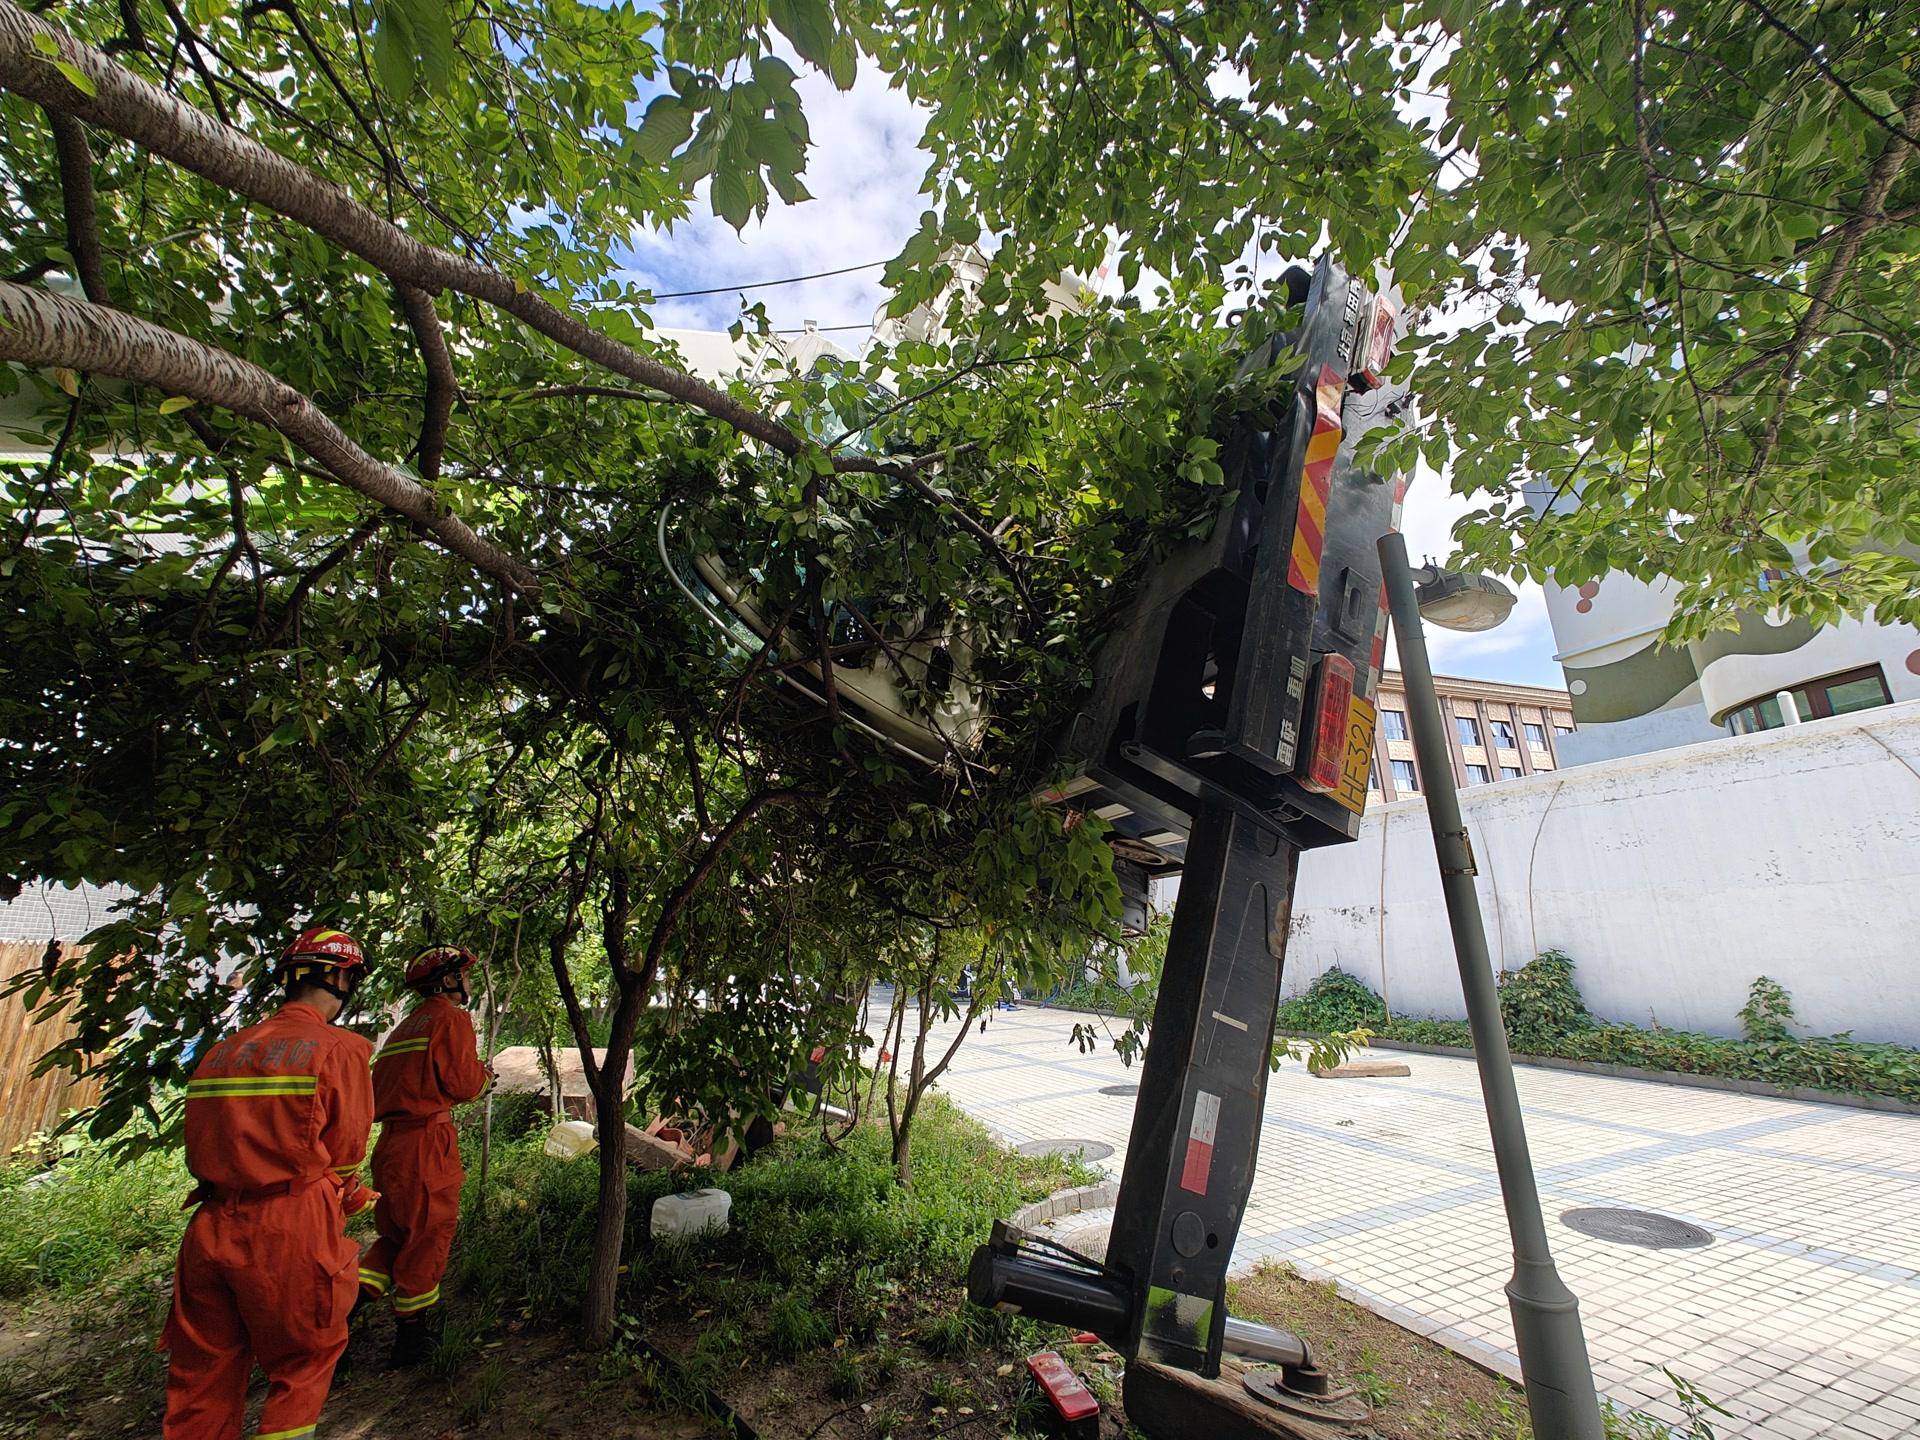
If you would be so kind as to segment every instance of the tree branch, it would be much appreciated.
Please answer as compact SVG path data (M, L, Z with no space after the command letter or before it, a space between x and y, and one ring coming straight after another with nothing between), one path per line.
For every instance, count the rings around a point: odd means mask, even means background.
M385 512L377 512L357 525L353 531L301 577L289 595L281 617L264 642L264 648L275 648L298 619L305 599L326 575L357 553L385 522Z
M42 367L63 366L132 381L229 410L273 429L307 452L344 485L407 518L481 572L532 597L538 595L540 580L526 563L481 538L420 482L366 453L306 397L265 370L231 354L105 306L65 299L46 291L0 282L0 359Z
M426 388L417 454L418 472L430 483L439 478L451 414L458 386L452 360L432 297L419 289L399 284L397 293L422 355L426 371Z
M1242 115L1227 110L1208 92L1203 81L1195 79L1182 57L1175 52L1166 32L1168 27L1160 17L1139 0L1125 0L1126 6L1144 22L1154 46L1180 86L1187 89L1202 109L1245 141L1253 152L1268 166L1277 167L1280 162L1265 147Z
M590 328L584 321L541 298L522 280L419 240L354 199L349 192L137 76L110 58L8 1L0 0L0 88L111 130L194 173L297 222L403 284L434 294L450 288L513 315L547 338L611 371L688 403L786 455L800 453L805 440L778 421L731 398L722 391ZM80 71L95 88L90 96L68 81L36 44L52 43L56 57Z
M1874 162L1853 216L1840 227L1835 251L1810 296L1810 302L1790 338L1775 395L1775 403L1747 473L1757 478L1771 458L1782 430L1793 385L1808 345L1834 308L1834 299L1852 267L1867 234L1887 223L1885 204L1914 146L1910 131L1920 127L1920 84L1910 91L1902 112L1905 129L1895 129Z
M643 982L650 983L666 946L687 904L712 872L742 829L760 811L773 806L805 804L809 797L803 792L791 789L763 790L748 799L713 837L691 871L669 895L663 904L644 954L640 973Z
M1920 145L1920 135L1912 128L1915 123L1911 116L1902 116L1899 121L1882 114L1871 106L1834 70L1821 53L1824 47L1804 36L1779 17L1761 0L1744 0L1748 5L1759 13L1765 23L1800 46L1819 73L1838 89L1851 104L1908 145Z
M662 392L589 384L562 384L511 394L505 394L489 397L498 400L530 400L554 398L589 397L652 402L671 402L675 398Z
M786 455L799 454L808 442L779 421L734 399L723 391L605 335L534 293L527 284L488 266L423 242L356 201L346 190L140 78L112 59L20 8L13 0L0 0L0 88L116 133L208 180L293 220L381 271L397 285L434 295L450 289L503 310L571 352L707 414ZM885 462L849 455L831 460L836 472L887 473L956 516L1010 578L1030 609L1032 601L1009 558L985 527L919 477L924 462ZM59 58L85 75L95 90L90 96L69 82L36 46L50 42ZM604 393L619 398L655 398L555 386L549 393Z
M96 304L110 304L98 227L92 167L93 159L83 125L73 117L53 108L44 109L53 132L61 185L67 245L85 296Z

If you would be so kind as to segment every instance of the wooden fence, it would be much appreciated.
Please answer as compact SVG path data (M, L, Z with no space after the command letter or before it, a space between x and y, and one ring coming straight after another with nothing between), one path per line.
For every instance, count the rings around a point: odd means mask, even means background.
M70 1033L62 1023L37 1024L18 996L0 999L0 1158L35 1133L53 1125L65 1111L95 1104L101 1092L98 1079L74 1080L69 1071L59 1068L37 1077L33 1073L39 1058ZM0 943L0 989L22 972L39 968L44 952L44 944Z

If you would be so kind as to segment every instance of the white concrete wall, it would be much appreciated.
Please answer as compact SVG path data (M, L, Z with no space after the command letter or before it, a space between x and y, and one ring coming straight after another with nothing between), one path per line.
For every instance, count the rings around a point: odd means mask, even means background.
M1724 727L1713 724L1701 699L1697 681L1666 707L1620 721L1581 724L1574 733L1555 736L1555 758L1560 769L1716 740L1730 733Z
M1517 969L1542 948L1559 947L1572 956L1587 1004L1603 1018L1733 1035L1751 980L1767 973L1790 991L1805 1031L1920 1045L1920 701L1469 789L1461 802L1479 867L1478 891L1495 966ZM1396 1015L1459 1017L1463 1011L1424 802L1415 798L1370 810L1356 843L1313 851L1303 858L1283 991L1293 995L1336 963L1382 992Z

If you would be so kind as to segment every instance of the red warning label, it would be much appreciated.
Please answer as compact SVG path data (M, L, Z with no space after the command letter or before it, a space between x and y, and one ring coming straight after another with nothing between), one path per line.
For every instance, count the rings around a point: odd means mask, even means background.
M1204 1197L1207 1191L1220 1108L1220 1097L1203 1090L1197 1092L1180 1181L1181 1188Z

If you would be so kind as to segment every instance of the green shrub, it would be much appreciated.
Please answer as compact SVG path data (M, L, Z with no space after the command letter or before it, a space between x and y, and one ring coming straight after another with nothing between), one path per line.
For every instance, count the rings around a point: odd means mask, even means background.
M1551 949L1520 970L1503 977L1500 988L1502 1016L1513 1050L1519 1054L1607 1063L1857 1095L1877 1095L1920 1104L1920 1049L1855 1041L1849 1036L1797 1039L1789 1029L1794 1017L1790 997L1775 981L1759 976L1740 1015L1747 1038L1738 1040L1676 1030L1648 1029L1600 1022L1586 1009L1573 979L1573 963L1564 953ZM1279 1029L1321 1034L1354 1026L1356 1016L1379 1015L1379 1021L1361 1019L1380 1041L1472 1048L1471 1030L1465 1021L1384 1017L1384 1004L1359 980L1335 968L1322 975L1306 993L1278 1008Z
M790 1136L739 1170L725 1174L630 1171L627 1260L619 1297L624 1312L637 1316L697 1292L696 1305L737 1316L781 1314L784 1343L812 1343L810 1327L770 1292L749 1308L721 1302L706 1288L707 1277L764 1276L781 1295L802 1295L831 1331L863 1339L877 1331L891 1295L939 1286L943 1294L995 1220L1033 1199L1091 1178L1089 1172L1055 1157L1014 1157L941 1095L927 1098L913 1131L914 1181L909 1190L895 1184L885 1127L860 1127L834 1151L814 1133ZM592 1158L560 1163L543 1155L539 1130L494 1147L487 1204L479 1205L477 1153L465 1154L468 1181L451 1282L482 1307L547 1323L566 1324L576 1316L591 1252L598 1175ZM728 1231L672 1243L654 1243L646 1233L653 1200L672 1190L706 1185L725 1188L733 1197Z
M1396 1018L1379 1031L1379 1038L1419 1044L1472 1048L1472 1035L1470 1025L1465 1021L1432 1019Z
M1366 1028L1379 1033L1387 1021L1387 1010L1382 998L1363 982L1335 965L1315 979L1305 992L1281 1004L1278 1013L1278 1028L1320 1034L1330 1034Z
M1574 962L1562 951L1548 948L1521 969L1501 975L1499 986L1499 1004L1511 1047L1524 1054L1552 1054L1569 1036L1593 1028L1596 1022L1584 1003L1573 976Z
M1752 982L1746 1003L1738 1013L1746 1040L1760 1043L1776 1043L1794 1040L1792 1026L1796 1018L1791 999L1785 988L1768 976L1760 975Z

